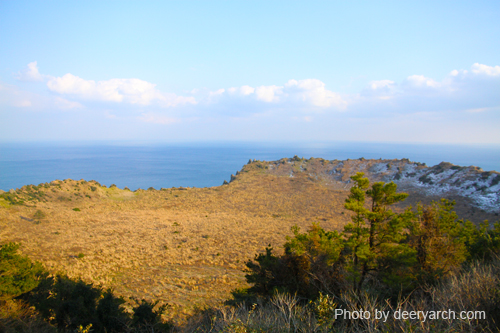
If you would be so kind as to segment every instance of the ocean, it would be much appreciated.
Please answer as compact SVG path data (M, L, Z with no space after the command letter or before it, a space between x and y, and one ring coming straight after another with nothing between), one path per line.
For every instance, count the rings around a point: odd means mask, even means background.
M271 161L296 156L307 158L314 157L332 160L355 159L363 157L369 159L384 159L405 158L431 166L444 161L463 166L477 165L486 171L500 170L500 145L441 145L345 142L276 144L250 143L234 143L228 142L206 143L164 144L122 142L102 143L59 143L0 143L0 189L5 190L20 188L24 185L48 182L58 179L95 180L107 186L114 184L121 188L126 186L132 190L152 188L156 189L175 187L208 187L220 185L251 159Z

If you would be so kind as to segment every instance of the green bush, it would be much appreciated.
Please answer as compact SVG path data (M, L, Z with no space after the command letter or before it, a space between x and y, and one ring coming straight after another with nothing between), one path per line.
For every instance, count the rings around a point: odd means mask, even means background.
M0 298L5 298L14 297L31 290L37 286L43 278L47 277L47 273L41 264L37 262L32 262L28 257L18 254L19 244L12 243L8 243L0 246Z
M486 220L477 227L469 221L459 221L463 227L460 230L460 236L464 241L467 251L467 260L482 260L491 261L498 258L500 251L500 221L498 221L492 225Z
M152 331L163 332L171 328L171 323L162 323L161 316L165 312L166 306L157 307L157 303L150 303L143 301L133 309L133 314L127 313L122 306L126 302L120 297L116 297L110 289L104 291L101 287L97 287L79 280L75 281L63 275L49 276L40 263L32 263L27 257L17 254L19 244L9 243L0 247L0 304L4 300L17 296L18 300L26 302L36 310L39 316L62 332L75 332L90 328L92 332L110 332ZM5 322L10 325L14 322L20 324L19 320L12 318L5 320L0 315L0 332ZM84 254L79 254L77 258L82 258Z
M47 216L46 215L43 211L39 210L37 210L34 215L33 217L38 220L43 219Z
M409 244L415 249L417 262L413 270L420 285L432 284L458 270L466 259L468 255L465 243L466 239L464 236L464 222L459 220L456 214L453 210L454 203L444 199L440 203L434 202L428 206L423 206L419 205L414 220L410 226ZM467 227L471 227L476 230L475 226L467 224Z
M50 323L57 326L60 331L76 331L81 327L85 328L91 326L93 332L128 332L136 328L140 331L151 329L160 332L167 331L172 326L169 322L163 324L161 317L167 306L156 307L158 302L152 303L143 300L140 304L133 308L133 315L126 313L122 306L126 302L120 297L116 297L110 289L105 291L100 288L84 282L80 280L74 281L63 275L45 278L36 288L22 297L34 306L44 319Z
M467 261L479 259L494 260L500 251L500 221L491 228L487 220L478 227L468 221L459 220L453 209L454 203L444 199L426 206L418 205L415 211L409 208L400 213L393 212L390 207L406 198L408 194L396 192L397 184L378 182L369 186L369 180L359 173L350 178L354 181L344 207L352 212L352 222L346 225L343 232L327 231L315 224L305 233L301 233L298 227L291 228L295 237L288 237L284 247L284 254L279 256L274 255L271 247L267 247L264 253L257 254L254 260L246 263L247 268L246 281L253 285L247 290L250 294L268 297L279 291L294 294L305 299L314 300L321 294L339 295L348 289L360 296L362 292L367 292L376 297L397 301L398 297L409 295L417 289L423 289L457 273Z
M143 329L147 328L153 331L165 332L171 329L173 325L169 322L163 323L161 317L164 313L167 307L168 306L164 305L157 307L159 301L153 302L149 302L143 299L137 306L133 308L132 326ZM155 310L155 306L157 309Z
M125 312L121 306L126 302L123 299L115 296L110 289L109 289L104 292L102 297L99 302L96 309L97 317L101 327L105 329L104 332L119 332L126 331L129 316Z
M4 199L12 205L22 205L24 204L24 200L17 195L17 193L12 193L7 192L0 194L0 198L2 198Z

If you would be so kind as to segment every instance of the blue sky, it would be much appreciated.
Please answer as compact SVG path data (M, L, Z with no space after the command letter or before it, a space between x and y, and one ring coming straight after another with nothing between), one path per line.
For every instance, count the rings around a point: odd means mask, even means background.
M167 142L211 140L250 141L323 141L338 140L363 141L500 144L500 1L169 1L0 1L0 141L93 140L143 140Z

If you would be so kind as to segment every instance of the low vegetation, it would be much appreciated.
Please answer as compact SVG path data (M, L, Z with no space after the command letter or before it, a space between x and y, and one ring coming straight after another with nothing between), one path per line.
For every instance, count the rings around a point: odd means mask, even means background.
M107 188L94 181L77 181L73 180L55 181L38 187L45 193L43 201L29 201L24 187L10 194L26 203L0 209L0 243L15 242L21 244L21 252L42 263L52 275L62 271L71 278L113 289L127 300L131 297L170 304L173 319L185 318L198 307L222 302L231 296L230 290L248 286L244 276L245 262L269 243L280 248L286 235L291 235L290 228L295 225L305 228L315 221L330 229L340 229L349 218L342 214L342 193L305 177L290 178L259 173L265 169L249 163L228 186L208 188L174 188L159 190L122 190L116 187Z
M94 181L65 180L33 186L2 194L0 212L0 303L0 331L13 332L139 332L166 331L207 332L293 332L374 331L430 332L453 331L497 331L500 305L500 223L471 222L458 219L453 201L442 200L407 206L407 194L398 192L395 183L371 182L361 173L355 174L344 189L315 178L308 172L328 161L318 159L310 161L295 157L292 162L293 177L280 174L264 162L251 161L224 186L203 189L189 188L129 191L112 186L107 188ZM484 312L486 319L429 320L409 319L350 319L338 315L340 311L360 311L382 311L472 311Z
M105 290L79 280L75 281L63 275L50 276L42 267L40 263L32 263L30 259L17 253L18 245L9 243L0 247L0 298L0 304L4 309L0 314L0 332L11 332L54 331L54 327L61 331L82 331L86 328L94 332L125 332L129 331L148 332L153 329L160 331L167 331L172 325L161 320L161 316L165 310L166 306L157 307L157 303L151 303L143 300L134 307L131 312L127 312L122 306L125 302L122 298L115 296L111 289Z
M247 281L253 284L249 289L236 291L235 296L241 305L236 309L223 308L217 312L215 323L221 327L240 327L248 330L267 331L384 331L388 329L392 331L495 331L500 321L500 262L498 255L500 248L500 222L489 228L487 221L478 227L467 221L459 220L452 210L454 204L446 200L426 206L419 206L415 211L408 209L400 213L394 212L388 207L406 198L407 194L397 193L395 184L374 183L369 189L367 178L360 173L352 177L354 184L345 203L346 209L353 211L352 222L346 225L343 232L327 231L315 224L305 233L300 233L299 228L293 228L294 235L284 245L284 254L274 256L270 247L247 263ZM479 312L483 317L422 323L422 317L407 322L393 317L388 321L375 320L375 311L427 313L441 311L452 311L458 315L461 311ZM373 317L364 319L339 316L346 311L357 312L361 309ZM198 324L207 327L207 322ZM229 321L227 311L231 314Z

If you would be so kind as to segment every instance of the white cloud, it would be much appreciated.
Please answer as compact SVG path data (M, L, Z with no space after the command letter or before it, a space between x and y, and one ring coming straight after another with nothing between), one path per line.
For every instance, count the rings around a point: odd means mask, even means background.
M282 94L283 87L272 85L270 86L260 86L255 89L255 92L257 100L258 100L270 103L271 102L277 102L280 100L278 95Z
M350 99L355 101L360 99L364 99L368 98L373 97L375 101L381 100L385 101L393 99L397 91L397 85L394 81L385 79L387 80L377 80L369 82L367 88L362 91L358 96L351 97Z
M171 107L175 107L185 105L195 105L198 103L195 98L196 97L188 96L190 97L181 96L171 93L164 93L161 98L159 104L162 107L168 108Z
M263 103L278 107L285 107L293 111L294 108L299 108L303 111L310 107L315 110L329 108L343 109L347 106L347 102L342 98L340 94L327 90L324 83L320 80L314 79L296 80L292 79L282 86L274 85L265 85L254 87L246 85L239 87L233 87L226 89L220 89L216 91L207 93L211 104L214 100L209 97L218 96L217 103L223 104L228 103L233 107L241 103L241 109L245 109L244 105L252 105L251 101Z
M393 86L395 82L390 80L381 80L377 81L371 81L369 85L372 90L375 90L383 88L387 88Z
M26 69L23 70L17 74L17 79L23 81L42 81L44 80L44 76L40 74L37 65L37 61L35 61L28 64Z
M252 94L255 92L255 88L246 85L243 86L239 88L235 87L232 87L226 90L231 94L236 94L244 96L247 96Z
M411 85L415 87L427 87L436 88L440 86L440 84L432 79L430 78L426 78L425 76L421 75L412 75L407 78L407 82Z
M376 80L368 82L365 89L358 94L344 95L327 89L327 85L320 80L311 78L302 80L292 79L283 84L254 86L246 85L209 91L207 88L193 89L182 96L172 93L161 92L155 84L139 79L114 79L99 81L87 80L69 73L60 77L53 77L39 74L36 62L28 64L28 69L23 72L24 78L44 79L50 91L59 94L44 96L26 93L15 89L0 91L0 104L13 106L24 110L47 109L83 109L90 111L90 107L85 107L88 100L93 102L92 107L110 109L110 103L120 105L120 109L114 107L109 114L121 116L125 112L133 112L133 117L140 115L139 120L143 122L161 124L170 124L191 119L244 119L249 116L264 116L268 119L295 119L307 124L317 126L321 115L326 116L330 114L336 119L382 119L402 115L413 115L418 118L424 113L440 116L453 111L455 115L466 114L471 117L497 117L500 106L500 66L492 66L476 63L468 70L459 69L451 71L446 77L440 80L422 75L410 75L399 83L389 79ZM161 108L172 108L168 114L163 114ZM132 108L122 109L122 104L129 104ZM346 117L335 111L345 111Z
M80 103L71 101L60 97L48 96L41 95L22 90L17 87L0 83L0 106L9 106L13 107L39 111L40 110L66 110L80 108L84 107Z
M62 94L74 95L85 99L118 102L127 102L131 104L150 105L154 100L164 101L167 99L154 87L157 85L138 79L114 79L103 81L86 80L68 73L61 77L55 77L50 79L47 83L48 88L52 91Z
M247 85L240 87L240 92L244 95L249 95L254 93L255 92L255 88L251 87Z
M157 89L155 84L142 80L134 78L128 79L120 79L116 78L102 81L86 80L70 73L65 74L61 77L56 77L40 74L37 65L37 61L28 64L27 69L23 70L17 76L18 80L31 81L47 81L47 87L52 91L62 95L68 95L78 99L96 101L103 101L119 103L126 103L134 105L147 106L156 103L162 107L173 107L188 104L196 104L197 102L195 98L191 96L186 97L177 95L172 93L162 93ZM82 107L82 104L75 102L71 102L65 99L57 99L54 101L64 109Z
M194 89L190 92L191 96L181 96L171 93L162 93L157 89L155 84L139 79L114 79L98 81L84 79L75 75L68 73L60 77L56 77L40 74L37 67L37 62L28 64L28 69L23 72L23 78L34 80L45 80L49 90L67 98L56 100L60 108L65 109L83 107L82 103L86 101L101 101L119 103L124 103L141 106L151 106L156 105L165 108L198 104L196 96L200 96L206 105L229 111L240 104L239 110L250 110L255 103L264 103L279 107L285 107L292 110L297 107L304 111L309 107L319 109L331 108L344 109L347 104L339 94L328 90L323 82L317 79L289 80L285 85L265 85L254 87L244 85L240 87L224 88L213 91ZM253 107L254 113L260 111ZM72 102L68 99L77 99Z
M344 109L347 104L338 93L333 92L326 89L325 85L322 81L315 79L306 79L304 80L289 80L285 85L285 92L294 99L299 100L307 104L318 107L322 107L324 108L333 106Z
M318 79L290 80L274 85L244 85L210 91L206 88L189 90L183 96L160 91L154 84L140 79L113 79L101 81L86 80L72 74L56 77L40 74L35 61L18 76L23 80L43 80L52 93L46 94L26 91L17 87L0 83L0 113L9 117L18 116L22 123L30 110L77 110L80 119L87 119L89 123L95 123L95 117L116 127L113 133L134 138L151 134L184 140L193 138L248 139L257 137L255 133L261 133L258 138L311 139L359 139L389 141L396 140L458 142L500 142L498 131L500 122L500 66L491 66L475 63L468 70L458 69L450 71L444 78L434 78L418 74L408 76L400 82L384 79L367 82L365 89L357 94L346 95L327 89L327 84ZM57 113L48 112L43 124L63 127ZM154 131L151 124L170 125L169 131L163 131L160 126ZM141 133L135 132L137 122L141 122ZM3 127L10 129L10 123L6 120ZM23 84L30 89L34 84ZM118 121L105 120L117 117Z
M500 66L493 66L495 67L484 65L485 64L474 63L472 67L472 72L476 74L484 74L490 76L500 76Z
M500 66L489 66L476 63L471 66L471 70L453 70L441 81L421 75L412 75L400 83L396 83L390 80L372 81L360 95L351 99L351 104L347 110L352 111L374 112L378 111L405 114L416 112L445 112L453 110L471 113L476 113L500 106Z
M211 96L215 96L222 95L225 91L226 90L222 88L220 89L216 90L218 91L210 92L209 95Z
M61 94L69 94L82 95L87 98L91 98L96 92L96 86L95 81L91 80L90 81L82 79L78 77L68 73L61 77L54 77L50 79L47 83L48 88L53 91L57 92Z

